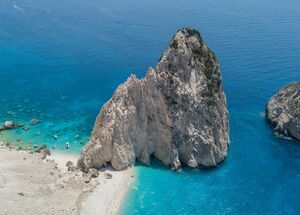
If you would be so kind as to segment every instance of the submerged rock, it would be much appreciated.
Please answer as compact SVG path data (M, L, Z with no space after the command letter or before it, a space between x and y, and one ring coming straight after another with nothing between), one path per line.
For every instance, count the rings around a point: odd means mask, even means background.
M16 127L23 127L25 125L23 123L19 122L17 124L16 122Z
M214 167L226 158L229 141L228 115L225 96L222 88L219 64L214 53L209 49L202 39L198 31L191 29L185 28L178 31L161 57L156 68L149 68L146 77L140 80L133 75L123 84L117 88L113 96L102 108L97 118L90 140L83 150L77 165L85 171L89 168L101 168L108 163L117 170L121 170L133 165L137 159L143 163L149 165L151 155L174 170L179 170L182 164L192 167Z
M267 104L266 109L266 118L272 125L276 134L281 135L299 140L300 140L300 82L296 82L289 84L272 97Z
M37 125L35 124L39 123L39 120L34 118L30 120L30 124L33 125Z
M7 111L7 114L10 115L14 115L16 114L12 111Z
M30 129L30 127L26 125L21 128L25 131L26 131Z

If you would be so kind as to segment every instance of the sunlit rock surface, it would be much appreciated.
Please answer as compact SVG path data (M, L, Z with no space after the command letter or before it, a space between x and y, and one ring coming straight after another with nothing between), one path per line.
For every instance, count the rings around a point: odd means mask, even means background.
M266 107L266 118L270 121L274 128L274 132L279 135L281 135L299 140L300 140L300 82L295 82L290 84L282 89L270 99Z
M137 160L145 164L150 164L150 156L153 156L174 170L179 170L183 164L190 167L212 167L226 159L229 142L228 114L225 97L222 86L219 65L215 55L207 46L202 39L198 31L191 29L185 28L178 31L161 57L156 68L149 68L145 78L139 80L134 75L130 76L126 82L118 87L113 96L102 108L98 116L89 142L84 148L78 164L85 172L89 168L100 168L109 164L118 171L133 165Z

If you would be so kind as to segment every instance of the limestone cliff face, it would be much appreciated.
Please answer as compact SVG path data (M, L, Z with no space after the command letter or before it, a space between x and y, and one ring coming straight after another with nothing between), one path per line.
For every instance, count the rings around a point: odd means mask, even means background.
M205 44L198 31L185 28L178 31L161 57L156 68L150 68L145 78L140 80L133 75L123 84L117 88L113 96L102 108L98 116L89 142L84 148L77 164L85 170L92 168L99 168L108 164L119 171L135 164L136 159L145 164L150 164L150 156L153 156L174 170L180 169L182 164L192 167L210 167L215 166L226 158L229 142L228 115L225 96L222 88L219 64L214 53Z
M279 135L281 135L299 140L300 140L300 82L294 82L296 83L291 83L287 86L282 89L269 100L266 107L266 118L270 121L274 128L274 132Z

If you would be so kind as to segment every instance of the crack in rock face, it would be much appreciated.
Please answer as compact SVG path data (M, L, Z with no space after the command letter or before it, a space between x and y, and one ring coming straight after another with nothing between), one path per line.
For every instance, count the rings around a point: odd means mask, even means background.
M289 84L272 97L267 104L266 109L266 117L273 127L275 134L289 138L294 138L292 139L300 140L300 82L295 82Z
M202 39L199 32L193 29L184 28L177 31L161 57L156 68L149 68L145 78L139 80L132 74L127 81L119 86L112 97L102 108L96 120L90 140L83 150L77 165L87 172L89 168L100 168L110 164L115 170L122 170L135 164L136 160L150 166L150 157L156 158L164 165L176 170L180 170L182 165L194 168L201 167L213 167L220 163L226 158L229 144L229 137L228 114L225 95L223 91L219 64L214 53L207 46Z

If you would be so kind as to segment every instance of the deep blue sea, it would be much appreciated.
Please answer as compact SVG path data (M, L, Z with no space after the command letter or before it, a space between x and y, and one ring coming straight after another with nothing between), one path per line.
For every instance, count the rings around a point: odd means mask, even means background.
M221 64L223 83L227 99L230 117L231 143L228 159L217 168L208 170L191 170L185 169L179 173L175 173L155 163L150 167L136 165L135 183L131 185L128 196L119 213L128 215L137 214L167 214L235 214L300 214L300 144L275 137L264 118L264 107L270 96L291 81L300 81L300 0L122 0L1 0L0 7L0 122L11 119L28 125L31 118L36 118L41 122L25 132L21 129L0 134L0 139L21 145L28 144L48 144L51 148L54 144L57 150L65 150L64 145L67 141L71 143L70 153L79 153L83 143L87 140L96 117L102 105L112 96L114 89L132 73L140 77L144 76L149 66L155 66L158 59L177 29L183 27L192 27L198 29L210 48L214 50ZM80 135L80 139L75 139L75 135Z

